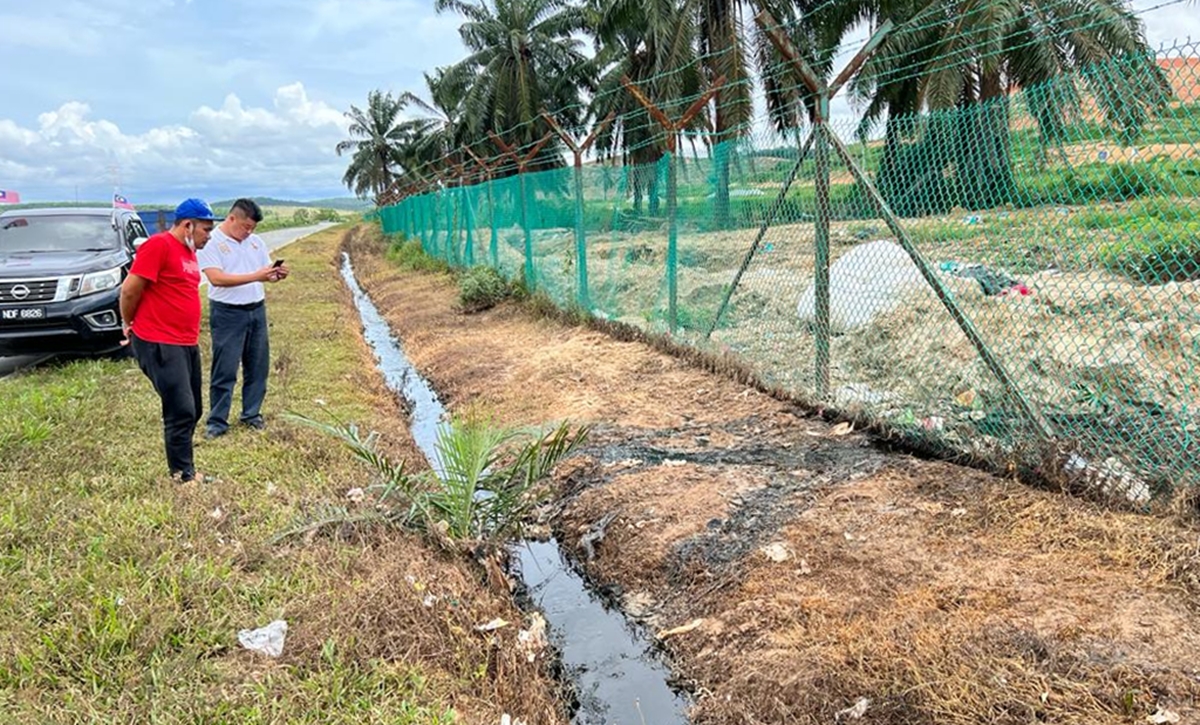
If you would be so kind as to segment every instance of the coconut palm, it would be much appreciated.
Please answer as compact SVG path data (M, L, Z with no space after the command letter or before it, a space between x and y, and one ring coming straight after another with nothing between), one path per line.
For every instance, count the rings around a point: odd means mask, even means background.
M402 113L405 103L390 93L375 90L370 93L365 111L353 105L345 115L351 122L348 131L351 138L337 144L336 151L339 156L352 151L350 163L343 177L343 183L362 199L372 194L377 202L394 183L402 171L407 147L411 137L411 128L406 125Z
M404 92L400 97L407 106L418 109L428 115L413 119L410 123L410 134L408 154L421 168L449 161L454 165L466 161L464 148L472 144L467 123L465 101L468 90L464 75L449 72L444 66L424 75L429 101L411 92Z
M775 19L794 33L811 33L812 29L794 21L809 7L831 5L827 0L699 0L697 7L697 45L707 82L724 77L724 82L713 103L713 140L717 145L715 159L715 221L718 226L727 226L729 210L729 191L730 145L749 133L753 115L754 75L760 79L769 116L778 131L796 130L805 123L803 84L780 61L777 51L764 32L749 16L766 9ZM822 43L815 37L798 44L802 47L826 50L816 53L826 61L814 64L817 70L825 70L836 43Z
M604 49L615 48L616 55L627 59L631 70L655 69L649 76L634 76L659 99L690 101L718 78L725 79L707 115L697 119L697 126L711 130L716 176L714 215L717 226L728 225L730 145L750 131L753 112L754 71L762 78L769 112L779 128L795 128L801 121L796 84L786 87L776 70L779 66L777 53L760 29L749 33L746 14L765 7L781 21L789 21L802 3L791 0L650 0L641 4L630 0L593 0L602 24L593 29ZM683 96L675 92L686 89Z

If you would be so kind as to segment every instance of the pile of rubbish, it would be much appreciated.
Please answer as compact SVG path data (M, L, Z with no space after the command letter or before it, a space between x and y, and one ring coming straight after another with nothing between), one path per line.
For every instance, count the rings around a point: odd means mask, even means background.
M877 317L903 305L908 294L928 284L906 251L893 241L879 240L857 245L839 258L830 268L830 323L833 333L840 334L867 326ZM1028 296L1033 293L1025 284L1002 271L977 263L946 261L938 265L942 274L978 282L985 296ZM815 286L811 285L800 296L797 311L802 321L815 322Z
M1032 293L1027 286L1004 272L990 268L978 263L963 263L955 261L948 261L940 263L940 271L962 278L974 279L979 283L985 296L998 296L1011 295L1028 296Z

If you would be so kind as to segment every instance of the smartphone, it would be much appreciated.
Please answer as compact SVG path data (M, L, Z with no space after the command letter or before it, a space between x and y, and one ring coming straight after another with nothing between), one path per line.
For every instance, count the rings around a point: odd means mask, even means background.
M274 261L273 266L274 268L278 268L282 266L284 262L284 260L282 259L278 259Z

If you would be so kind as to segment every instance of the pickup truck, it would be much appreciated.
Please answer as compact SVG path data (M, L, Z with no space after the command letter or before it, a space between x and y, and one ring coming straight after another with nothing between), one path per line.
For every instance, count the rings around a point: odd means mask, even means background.
M0 356L39 354L102 354L120 350L123 337L119 309L120 286L128 272L136 250L148 235L136 212L120 209L96 208L38 208L0 213Z

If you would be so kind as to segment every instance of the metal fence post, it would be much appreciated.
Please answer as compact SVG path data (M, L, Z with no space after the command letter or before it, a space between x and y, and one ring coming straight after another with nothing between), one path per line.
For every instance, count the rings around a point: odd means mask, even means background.
M542 116L554 131L573 152L574 162L575 237L576 247L577 291L576 300L579 306L586 311L590 309L586 236L584 228L584 207L582 161L582 156L592 145L603 128L614 119L616 112L612 112L595 127L582 143L577 143L573 137L566 133L549 113L543 111Z
M830 311L830 165L829 132L822 113L814 129L815 139L814 147L816 212L814 235L815 248L814 271L815 313L815 393L819 400L828 400L830 385L830 354L831 334ZM819 98L818 102L827 109L828 96Z
M814 229L815 254L814 295L815 394L820 401L829 399L831 330L830 317L830 226L832 213L830 197L830 145L837 142L828 126L830 101L882 42L893 26L890 20L884 22L832 83L828 84L811 68L787 37L780 32L778 22L764 9L755 19L776 48L798 74L812 95L811 121L813 126L814 144L816 209Z
M725 76L718 77L706 91L676 120L672 121L626 76L622 78L622 83L627 90L663 128L666 135L666 157L668 161L668 244L666 266L668 286L668 329L673 334L676 330L678 321L677 314L677 171L676 160L678 135L718 92L725 81Z
M519 156L514 148L494 133L489 130L488 135L504 154L511 158L515 164L518 173L520 198L519 203L521 224L523 228L525 245L524 256L524 272L526 285L531 292L536 289L536 283L533 256L532 236L528 218L528 197L525 171L529 162L533 160L553 135L547 134L542 137L525 156Z

